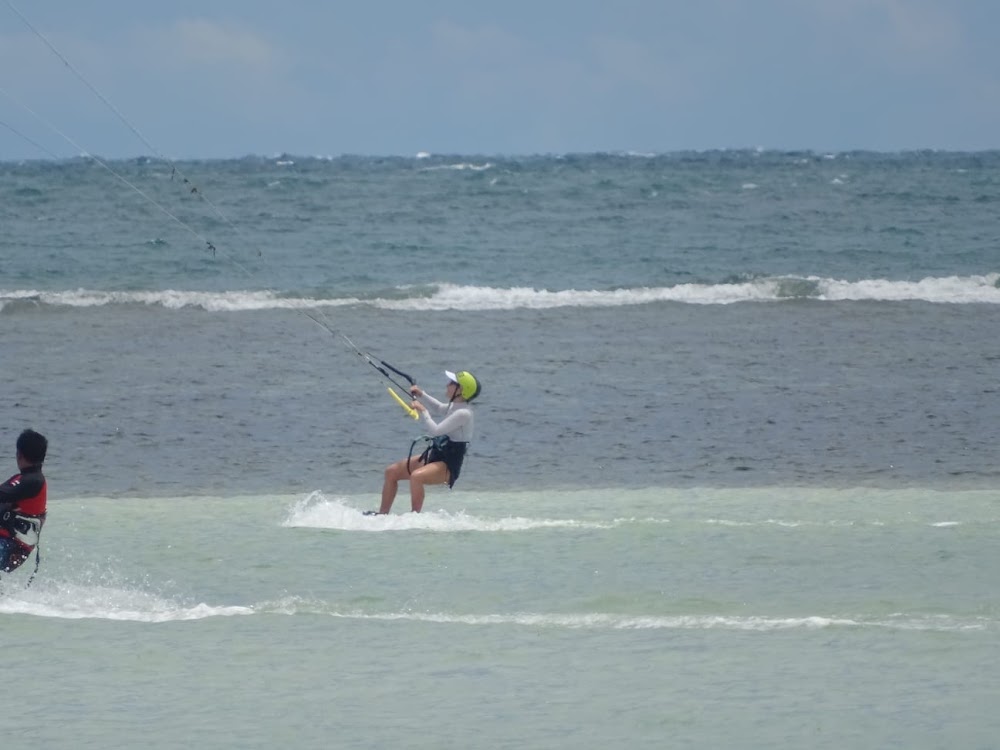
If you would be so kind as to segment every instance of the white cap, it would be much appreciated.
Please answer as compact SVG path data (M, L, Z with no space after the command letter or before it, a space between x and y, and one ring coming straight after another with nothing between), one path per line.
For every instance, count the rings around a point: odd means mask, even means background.
M450 371L445 370L445 374L448 381L458 384L458 381L455 373Z

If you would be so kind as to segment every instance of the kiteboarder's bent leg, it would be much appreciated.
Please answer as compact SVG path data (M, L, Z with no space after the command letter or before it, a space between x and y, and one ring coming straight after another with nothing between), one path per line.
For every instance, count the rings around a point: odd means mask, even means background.
M410 471L423 466L423 461L418 457L413 457L408 460L403 458L386 467L384 474L384 482L382 490L379 514L389 514L397 492L399 482L410 478Z
M447 465L442 461L435 461L413 470L410 476L410 484L411 506L413 512L421 512L425 494L424 489L425 485L444 484L449 480L449 471Z
M408 467L406 458L389 465L385 470L379 514L389 514L396 495L399 481L410 480L411 509L415 512L421 512L425 495L424 486L447 483L449 476L448 466L443 461L435 461L426 465L420 457L410 457Z

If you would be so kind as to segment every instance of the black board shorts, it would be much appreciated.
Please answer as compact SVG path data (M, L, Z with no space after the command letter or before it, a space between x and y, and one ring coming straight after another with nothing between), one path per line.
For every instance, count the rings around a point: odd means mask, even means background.
M452 441L445 437L434 438L432 443L420 456L421 460L426 464L440 461L445 463L449 471L448 486L452 487L459 476L467 449L468 443Z

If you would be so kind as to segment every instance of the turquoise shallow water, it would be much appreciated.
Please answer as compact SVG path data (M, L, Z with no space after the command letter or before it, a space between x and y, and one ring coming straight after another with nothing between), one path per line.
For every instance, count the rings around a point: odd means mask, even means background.
M34 677L22 687L23 700L46 707L21 737L50 746L144 745L167 748L195 738L210 746L378 747L393 744L421 747L582 747L687 745L750 747L989 747L999 727L993 715L1000 622L990 574L996 567L997 493L763 488L755 490L649 490L455 493L450 510L369 520L359 514L370 496L118 499L65 500L45 540L44 575L25 591L8 579L0 613L14 648L10 668Z

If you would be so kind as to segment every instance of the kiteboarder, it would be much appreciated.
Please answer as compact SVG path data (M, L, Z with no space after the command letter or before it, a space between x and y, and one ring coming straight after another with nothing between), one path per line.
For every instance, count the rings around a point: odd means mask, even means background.
M418 413L430 444L417 458L411 455L386 467L379 511L366 511L367 515L386 514L390 512L400 481L407 479L410 483L411 509L419 513L423 505L426 485L447 484L451 488L459 476L467 448L474 431L474 417L470 402L478 396L481 390L480 382L469 371L445 371L447 403L426 394L418 385L412 385L409 390L414 399L411 405ZM440 421L435 421L434 416L440 417Z
M24 429L16 440L16 460L19 471L0 486L0 571L8 572L19 568L37 546L41 529L46 517L47 486L42 467L47 451L47 438L31 429Z

